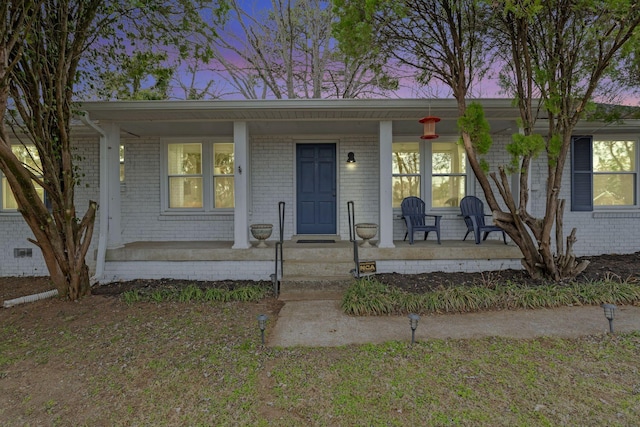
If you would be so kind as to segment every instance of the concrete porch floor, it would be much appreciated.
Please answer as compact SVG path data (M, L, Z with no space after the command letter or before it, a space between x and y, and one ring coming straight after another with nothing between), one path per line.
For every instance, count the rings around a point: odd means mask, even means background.
M140 241L126 244L120 248L107 250L106 261L258 261L269 261L275 258L275 241L266 241L267 248L258 248L254 246L247 249L232 249L233 242L229 241ZM477 246L472 240L463 241L457 240L443 240L440 245L431 240L424 241L418 240L411 246L408 241L394 241L395 248L359 248L359 259L364 260L454 260L520 259L522 255L518 247L511 243L507 245L497 240L488 240ZM283 243L283 255L285 260L299 260L303 259L352 261L353 257L353 244L345 240L337 240L333 243L301 243L289 240Z

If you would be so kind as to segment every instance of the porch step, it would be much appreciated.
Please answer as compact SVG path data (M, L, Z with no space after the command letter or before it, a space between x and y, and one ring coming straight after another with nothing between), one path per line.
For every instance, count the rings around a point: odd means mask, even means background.
M300 240L313 241L321 241L332 240L336 242L341 241L341 236L337 235L319 235L313 234L315 235L294 235L291 237L291 241L296 242Z
M340 244L321 244L316 243L306 244L301 244L295 243L290 246L285 246L283 250L283 257L286 262L319 263L323 263L350 262L353 258L353 248L347 243Z
M354 262L345 262L339 261L335 262L318 260L320 261L294 260L285 258L283 273L283 277L298 276L305 276L314 278L317 280L323 280L327 277L349 277L350 272L354 267Z
M318 278L306 277L301 276L282 280L281 283L279 299L283 301L320 300L341 300L354 279L346 277L327 277L322 280L318 280Z

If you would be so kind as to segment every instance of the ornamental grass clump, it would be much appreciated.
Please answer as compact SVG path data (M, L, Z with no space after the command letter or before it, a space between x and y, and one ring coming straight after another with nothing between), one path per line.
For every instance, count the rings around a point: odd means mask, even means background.
M396 312L401 300L405 296L403 291L388 286L373 278L367 278L356 281L347 291L342 302L342 308L347 314L358 315L375 315L390 314Z
M191 284L179 291L178 298L178 302L202 301L204 296L204 291L194 284Z
M256 286L242 286L244 287L239 287L233 290L229 291L230 296L232 301L256 302L264 298L268 292L265 288Z
M626 280L622 281L616 281L610 280L601 282L591 282L583 284L574 284L577 303L599 305L605 303L631 304L640 301L640 283Z
M595 281L584 283L572 283L566 284L550 283L532 286L518 284L509 282L499 283L492 281L490 286L482 284L472 286L464 285L442 286L438 289L420 294L409 293L381 282L372 276L355 282L343 297L342 307L345 313L353 315L380 315L418 313L422 314L435 313L458 313L508 309L532 309L576 305L599 305L603 303L628 304L640 302L640 284L634 281Z
M124 292L122 298L129 304L142 301L149 301L158 303L172 301L176 301L184 303L193 302L229 302L233 301L250 302L256 302L268 296L269 290L263 286L255 285L241 286L231 290L222 288L209 288L203 289L195 284L190 284L183 287L176 287L156 289L146 292L136 289Z

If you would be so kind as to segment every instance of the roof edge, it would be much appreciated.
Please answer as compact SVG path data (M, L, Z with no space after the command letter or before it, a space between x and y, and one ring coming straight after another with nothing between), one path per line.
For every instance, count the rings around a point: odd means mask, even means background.
M267 100L168 100L146 101L133 100L129 101L89 101L79 102L81 108L88 111L103 111L126 110L130 111L143 110L149 111L156 110L223 110L236 109L251 110L278 109L323 110L327 109L342 110L365 109L420 109L457 108L457 101L451 98L443 99L385 99L289 99ZM488 108L514 108L510 98L484 98L482 99L470 99L469 101L478 101Z

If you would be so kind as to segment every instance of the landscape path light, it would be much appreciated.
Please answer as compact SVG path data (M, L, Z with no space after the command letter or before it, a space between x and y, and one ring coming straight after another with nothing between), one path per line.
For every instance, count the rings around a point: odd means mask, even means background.
M260 331L261 331L261 342L264 347L265 341L265 333L267 317L265 314L261 314L257 316L257 318L258 322Z
M417 328L418 322L420 318L420 316L414 313L412 313L407 316L410 320L410 325L412 332L411 343L412 347L415 342L415 331Z
M606 318L609 322L609 327L610 333L614 333L613 322L614 318L615 310L617 306L613 304L602 304L601 306L604 310L604 314Z

